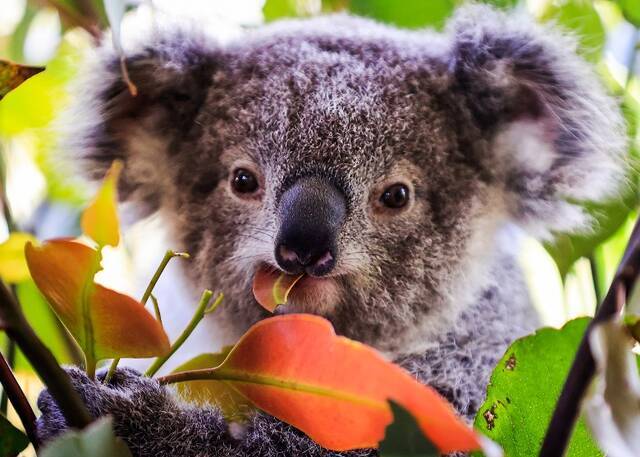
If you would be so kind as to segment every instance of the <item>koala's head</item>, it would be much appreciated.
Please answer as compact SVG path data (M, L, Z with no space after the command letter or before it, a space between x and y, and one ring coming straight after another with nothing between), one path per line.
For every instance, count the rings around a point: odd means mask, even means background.
M121 78L118 56L106 45L99 51L75 105L80 114L72 127L73 146L94 178L101 178L114 158L125 162L120 194L149 213L160 212L170 226L178 247L191 253L196 263L187 270L197 287L224 291L227 299L219 314L240 331L266 315L252 297L252 280L259 269L307 274L295 288L285 312L316 312L331 319L338 332L392 352L407 344L407 339L429 339L449 317L455 317L478 287L480 274L489 267L497 227L512 220L539 236L576 227L583 220L580 212L570 201L601 198L621 173L625 142L620 116L587 65L576 56L573 43L551 30L480 7L470 7L457 14L444 34L404 31L345 16L286 22L265 27L224 46L182 29L158 33L126 57L127 68L140 93L132 98Z

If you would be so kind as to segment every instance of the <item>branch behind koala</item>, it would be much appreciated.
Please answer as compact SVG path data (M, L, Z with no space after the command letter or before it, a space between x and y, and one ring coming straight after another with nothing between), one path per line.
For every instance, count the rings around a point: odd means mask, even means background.
M640 219L636 223L615 277L606 296L593 319L584 334L568 376L558 401L547 431L540 453L540 457L562 457L567 446L578 415L580 402L595 373L595 362L592 355L589 342L591 333L594 327L618 314L631 294L633 286L640 275Z
M4 328L9 338L15 341L58 403L63 414L69 425L76 428L85 428L93 419L72 386L68 377L58 364L53 355L46 346L42 343L29 324L12 294L4 283L0 281L0 323Z

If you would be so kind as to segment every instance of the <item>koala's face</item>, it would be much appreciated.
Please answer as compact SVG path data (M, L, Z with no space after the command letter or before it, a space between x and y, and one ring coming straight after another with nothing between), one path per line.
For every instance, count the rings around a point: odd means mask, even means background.
M407 340L426 340L446 328L446 321L456 316L477 290L482 271L487 269L497 226L510 219L535 227L568 228L575 220L575 210L561 198L600 196L603 160L616 172L621 144L616 138L620 118L585 66L563 47L529 26L519 28L500 15L482 8L458 19L458 29L446 36L399 31L348 17L315 20L271 27L235 45L220 48L179 35L166 37L130 59L130 72L143 94L133 101L112 71L118 66L108 60L110 85L94 97L107 98L100 122L91 122L80 135L85 153L100 172L116 156L126 161L121 188L125 196L165 215L178 242L195 257L195 267L187 270L197 287L223 291L227 297L219 315L240 332L267 314L253 299L252 284L257 270L304 276L279 312L310 312L329 317L338 332L388 351L407 349Z
M487 195L476 163L462 160L455 119L459 119L455 102L442 87L442 67L436 59L425 57L422 67L409 70L390 68L387 60L380 61L378 43L345 42L341 52L326 48L336 44L322 37L284 39L278 36L249 47L241 60L231 56L214 77L218 82L207 94L189 139L182 144L174 162L173 195L168 218L181 221L174 231L197 261L195 278L200 287L214 287L228 296L224 309L231 321L245 325L265 315L252 296L252 282L257 268L306 276L294 287L288 303L278 312L311 312L329 317L340 332L378 345L383 336L391 344L402 328L443 307L442 295L449 292L449 281L466 258L467 242ZM392 48L385 59L408 59Z

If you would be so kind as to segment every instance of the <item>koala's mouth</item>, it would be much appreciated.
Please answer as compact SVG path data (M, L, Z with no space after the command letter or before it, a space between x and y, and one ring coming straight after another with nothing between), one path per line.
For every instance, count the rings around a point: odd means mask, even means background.
M254 297L259 304L268 310L277 314L294 313L300 313L327 314L335 307L339 298L339 287L335 279L328 277L321 278L310 276L305 274L296 276L287 274L267 264L261 264L257 269L254 276L253 287Z

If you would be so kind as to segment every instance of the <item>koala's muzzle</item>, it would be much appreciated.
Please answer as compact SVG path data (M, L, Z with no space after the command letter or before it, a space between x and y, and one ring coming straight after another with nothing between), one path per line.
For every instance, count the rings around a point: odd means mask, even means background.
M306 177L297 181L282 194L279 207L280 228L276 239L275 258L280 267L289 274L298 274L304 272L313 276L326 275L335 267L337 255L337 238L345 218L346 210L345 196L329 181L316 177Z

